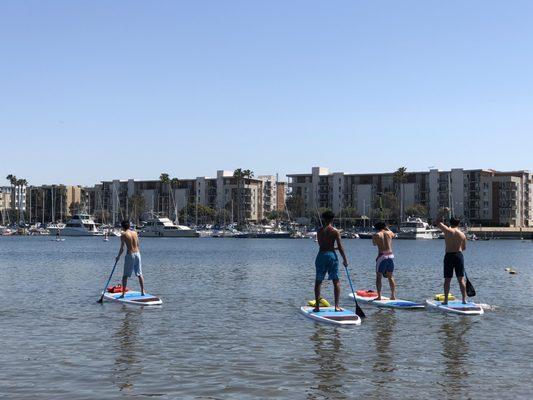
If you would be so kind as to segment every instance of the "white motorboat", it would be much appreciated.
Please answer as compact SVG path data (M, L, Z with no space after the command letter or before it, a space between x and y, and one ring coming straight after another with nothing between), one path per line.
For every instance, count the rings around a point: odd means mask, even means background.
M235 229L231 228L224 228L219 230L215 230L212 235L213 238L231 238L236 237L234 236L240 233L240 232Z
M0 226L0 236L8 236L12 235L13 231L9 228L8 227Z
M63 228L60 228L60 224L51 224L46 228L51 232L49 233L53 235L57 234L58 229L61 236L101 236L104 234L96 228L97 226L92 217L88 214L74 214L71 218L64 226Z
M420 218L409 217L408 219L400 224L400 228L397 234L397 239L437 239L441 230L432 227L425 221Z
M140 232L140 236L145 237L162 237L185 238L192 238L199 237L198 232L186 226L178 225L174 224L170 219L166 218L162 218L158 217L148 221L146 225L142 228Z
M46 229L48 230L50 234L56 234L57 232L57 230L61 230L65 228L66 224L64 223L58 222L56 223L50 223L46 225Z

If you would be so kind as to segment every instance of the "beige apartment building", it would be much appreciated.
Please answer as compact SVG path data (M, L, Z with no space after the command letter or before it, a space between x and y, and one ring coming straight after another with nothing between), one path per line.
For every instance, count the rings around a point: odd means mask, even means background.
M348 208L355 209L360 216L372 216L382 198L388 194L393 194L398 198L401 190L404 210L416 205L422 205L428 210L428 217L434 219L442 207L450 207L454 215L462 218L468 223L474 225L524 227L533 226L532 213L532 194L533 190L532 175L529 171L519 171L503 172L487 169L468 170L456 169L449 171L440 171L436 169L420 172L407 172L404 182L400 184L394 181L394 172L370 174L349 174L342 172L331 172L326 168L316 167L309 173L288 175L288 184L290 195L299 197L303 200L304 210L298 217L307 217L320 208L329 208L338 214L343 210Z
M164 184L159 180L138 181L133 179L105 181L88 189L90 201L90 212L98 216L104 216L109 223L114 223L126 217L131 215L136 203L135 198L142 198L143 211L136 210L134 215L155 213L161 215L165 215L174 220L187 205L204 205L217 211L226 210L228 214L228 219L236 222L240 219L248 221L260 221L267 216L270 211L277 209L280 201L285 202L285 191L281 192L282 199L278 188L281 184L274 175L262 175L256 178L245 178L240 181L233 176L233 171L218 170L215 177L199 177L191 179L180 179L174 185Z
M54 222L65 222L75 213L84 211L87 207L87 192L80 186L74 186L58 184L49 184L51 185L31 186L28 187L26 193L26 204L29 217L31 222L39 222L43 223Z

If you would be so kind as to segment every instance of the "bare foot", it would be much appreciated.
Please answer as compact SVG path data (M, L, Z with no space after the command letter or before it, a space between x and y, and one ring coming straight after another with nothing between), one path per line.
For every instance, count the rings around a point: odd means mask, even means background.
M390 300L396 300L396 297L395 296L391 296Z
M336 306L338 307L335 307L335 312L340 312L344 311L344 309L340 307Z
M378 297L373 300L377 301L381 301L382 300L381 297Z
M320 308L319 307L315 307L313 310L313 312L320 312Z

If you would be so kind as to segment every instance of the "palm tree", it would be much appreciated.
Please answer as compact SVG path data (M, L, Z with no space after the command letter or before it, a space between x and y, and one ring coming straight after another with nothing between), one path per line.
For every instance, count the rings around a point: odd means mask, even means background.
M173 206L174 206L174 216L177 224L178 217L179 219L177 209L176 200L174 197L174 189L179 187L180 182L178 178L171 178L169 182L169 190L171 194ZM186 201L187 205L188 201Z
M395 183L397 195L400 203L399 208L399 213L400 219L399 223L403 222L404 204L403 206L404 198L404 184L407 180L407 167L401 167L393 174L393 182Z
M24 219L24 212L22 208L22 197L23 189L26 185L27 187L28 181L25 179L15 179L15 183L16 189L18 193L18 202L19 218L19 222L22 222Z
M11 198L10 205L12 210L13 208L14 210L15 200L15 186L17 181L17 177L15 175L11 174L10 174L6 176L6 179L10 182L11 192L10 194Z
M170 218L170 178L168 173L161 173L159 178L162 185L167 185L168 193L168 215ZM164 204L162 202L162 209L164 208ZM163 198L162 195L161 198Z
M254 177L254 172L248 169L244 170L239 168L234 171L233 177L237 179L237 216L239 226L243 222L244 218L243 219L244 203L244 197L243 195L245 179L250 179Z

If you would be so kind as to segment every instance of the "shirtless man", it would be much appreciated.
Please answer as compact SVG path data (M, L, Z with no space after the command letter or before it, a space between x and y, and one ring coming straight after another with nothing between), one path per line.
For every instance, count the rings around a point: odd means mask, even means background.
M442 218L440 215L436 222L436 226L444 233L446 253L444 259L444 292L445 298L443 304L448 304L448 299L450 288L450 284L453 277L454 270L460 286L463 304L466 304L466 299L467 295L464 264L463 252L466 248L466 236L459 228L460 221L456 218L450 218L450 227L449 227L442 223Z
M376 285L378 296L375 300L381 300L382 276L388 279L391 291L391 300L396 300L396 284L393 277L394 265L394 256L392 250L392 240L395 235L387 226L384 222L377 222L374 227L377 231L373 236L372 241L373 245L378 247L378 255L376 259Z
M317 238L320 249L315 261L316 272L315 287L315 298L316 304L314 309L315 313L319 311L321 288L322 281L325 279L326 273L328 274L328 279L333 281L335 304L335 311L344 311L339 307L340 295L340 287L338 265L338 258L336 252L337 249L342 256L344 266L348 267L348 262L341 241L340 234L332 225L335 216L332 211L327 211L322 214L323 227L317 232Z
M142 295L144 296L144 279L142 273L139 243L137 232L130 230L130 221L122 221L121 226L122 226L121 245L119 252L116 258L116 262L118 262L126 245L127 251L125 256L123 277L122 280L122 294L120 298L124 298L128 277L129 279L134 271L139 280Z

